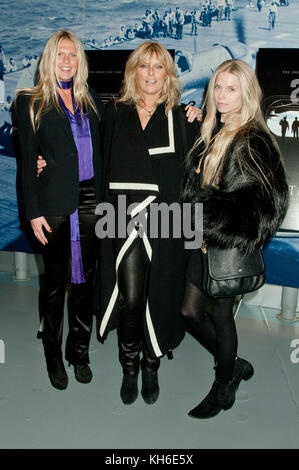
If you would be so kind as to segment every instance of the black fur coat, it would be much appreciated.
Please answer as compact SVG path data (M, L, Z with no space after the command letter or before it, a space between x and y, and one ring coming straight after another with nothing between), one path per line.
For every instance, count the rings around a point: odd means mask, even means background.
M288 188L284 166L270 136L256 124L242 134L235 138L225 158L222 176L218 188L211 186L201 187L201 174L195 173L198 163L198 155L192 154L186 161L186 172L182 194L182 202L203 202L203 238L207 244L227 248L237 247L243 251L249 253L257 247L262 247L275 233L285 217L288 204ZM267 190L253 173L257 171L265 175L270 182L272 188ZM253 163L248 151L248 144L254 153L258 166ZM247 163L240 168L238 157L241 153Z

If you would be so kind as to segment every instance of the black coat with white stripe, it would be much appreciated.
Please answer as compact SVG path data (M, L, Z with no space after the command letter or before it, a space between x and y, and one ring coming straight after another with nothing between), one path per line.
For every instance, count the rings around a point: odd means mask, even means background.
M119 215L117 201L119 195L126 196L127 203L135 202L146 205L148 210L153 201L159 203L164 202L168 204L179 201L187 143L191 147L199 129L197 123L189 124L181 107L174 108L170 115L166 116L164 105L159 105L143 132L135 106L120 104L116 107L111 106L105 111L103 119L104 153L103 173L104 179L103 185L104 189L102 200L111 203L115 209L117 221ZM159 357L178 345L184 336L185 329L183 320L180 314L180 308L184 292L186 257L183 238L151 238L147 229L147 237L143 237L141 243L148 261L149 273L146 311L143 318L144 334L148 349L153 357ZM133 232L125 238L106 238L101 241L100 263L97 279L98 286L97 313L97 332L99 340L103 340L110 330L118 326L120 317L119 296L117 281L117 273L129 253L140 240L135 237Z

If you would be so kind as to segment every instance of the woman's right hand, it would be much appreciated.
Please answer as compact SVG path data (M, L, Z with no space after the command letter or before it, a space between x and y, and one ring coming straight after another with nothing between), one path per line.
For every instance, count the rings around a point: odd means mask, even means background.
M44 161L43 157L39 155L37 161L37 176L39 176L41 172L42 172L44 167L48 165L47 164L45 160Z
M43 216L32 219L30 222L33 231L35 236L39 242L45 245L49 242L48 241L44 234L43 227L49 232L52 232L51 228L48 224L46 220Z

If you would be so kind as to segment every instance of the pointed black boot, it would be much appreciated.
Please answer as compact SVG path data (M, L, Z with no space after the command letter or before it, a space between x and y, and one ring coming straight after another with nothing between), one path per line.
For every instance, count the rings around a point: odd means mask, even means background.
M120 395L123 403L127 405L134 403L136 401L138 394L138 373L136 374L125 374L124 372L123 377L122 384L120 392Z
M235 361L233 372L233 376L235 384L236 392L238 388L241 381L242 380L248 381L254 374L254 369L251 363L250 363L244 359L238 357Z
M158 375L157 371L150 372L144 371L142 371L142 388L141 393L145 403L150 404L154 404L157 400L159 396L159 390L160 392L158 381Z
M226 410L230 409L233 405L235 401L235 385L234 380L228 383L220 383L215 380L210 391L203 401L196 407L190 411L189 411L188 415L194 418L202 419L206 419L211 418L215 416L222 410Z

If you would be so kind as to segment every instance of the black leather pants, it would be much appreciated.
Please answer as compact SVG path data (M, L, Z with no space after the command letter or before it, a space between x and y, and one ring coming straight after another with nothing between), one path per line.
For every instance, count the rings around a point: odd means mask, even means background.
M119 357L124 373L129 374L134 374L138 373L140 367L149 372L155 371L159 368L160 359L150 357L144 338L144 329L148 271L146 259L141 240L137 240L137 244L121 265L118 279L118 283L120 294L120 308L121 314L118 334L119 346ZM140 354L142 350L143 356L140 362Z
M42 252L44 263L44 281L40 291L40 315L44 325L42 335L48 369L53 369L57 361L57 357L61 355L64 305L69 269L70 247L70 216L60 217L47 216L46 219L52 230L52 233L45 233L49 243L44 247ZM95 248L96 240L95 229L96 217L94 213L95 200L91 197L93 193L83 186L80 190L79 220L81 249L84 272L86 282L79 284L71 284L68 300L68 314L69 330L66 342L66 360L72 364L85 364L89 363L88 351L92 327L93 314L92 307L95 267Z

